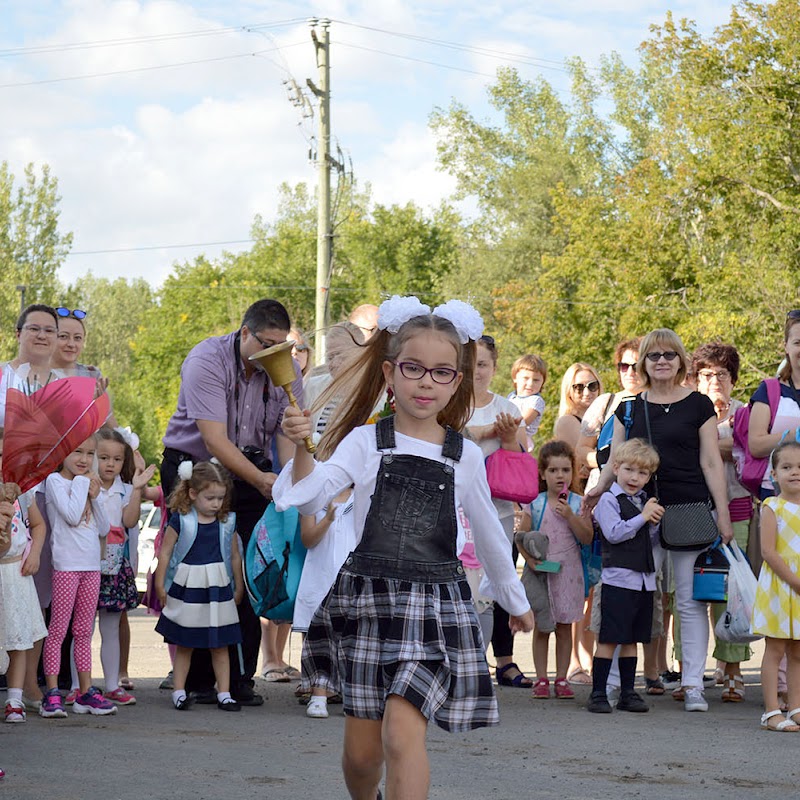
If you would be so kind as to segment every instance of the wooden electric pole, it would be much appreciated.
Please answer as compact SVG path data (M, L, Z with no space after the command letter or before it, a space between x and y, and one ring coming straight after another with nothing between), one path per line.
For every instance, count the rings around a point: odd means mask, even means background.
M309 79L306 83L318 99L319 137L317 152L318 180L318 226L315 317L315 350L317 363L324 363L326 330L329 326L329 297L332 256L331 186L330 175L331 164L330 149L331 128L330 119L330 62L329 55L330 41L329 34L330 20L313 18L309 21L312 28L311 36L315 46L319 85L317 86Z

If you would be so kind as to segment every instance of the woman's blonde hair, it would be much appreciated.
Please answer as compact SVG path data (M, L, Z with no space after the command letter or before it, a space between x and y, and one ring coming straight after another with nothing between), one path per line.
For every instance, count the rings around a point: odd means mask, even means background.
M648 353L659 347L667 351L677 351L680 364L674 383L679 386L684 380L689 370L689 359L681 338L671 329L664 328L654 330L645 335L642 341L636 368L642 382L643 390L651 387L651 380L645 368L646 357Z
M599 385L598 390L598 396L602 391L602 382L597 372L591 365L577 361L568 367L561 381L558 417L577 413L577 405L572 394L572 385L578 372L585 370L590 372Z
M168 499L167 503L170 510L182 514L188 514L193 506L193 502L190 496L190 489L198 493L211 484L218 483L225 487L225 496L220 509L217 515L217 519L222 522L226 521L230 509L232 488L231 480L227 472L221 466L205 460L194 465L190 479L178 481Z
M336 405L327 424L316 455L322 460L329 458L339 444L351 430L366 423L385 387L382 365L386 361L396 361L408 339L422 332L429 331L440 333L448 338L456 349L458 370L463 374L463 379L447 405L439 414L437 420L440 425L448 426L460 431L468 421L473 403L473 382L476 348L474 340L462 345L453 324L443 317L431 315L420 315L409 320L401 326L396 335L380 329L366 343L355 350L336 377L315 402L314 409L323 408L338 398L343 398Z

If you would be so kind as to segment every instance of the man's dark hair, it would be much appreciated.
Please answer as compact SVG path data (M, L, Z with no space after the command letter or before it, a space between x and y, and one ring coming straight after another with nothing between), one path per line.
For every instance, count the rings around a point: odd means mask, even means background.
M16 328L19 332L25 324L29 314L35 312L42 312L50 314L53 318L57 328L58 326L58 317L54 308L45 304L31 304L22 311L17 321Z
M289 332L291 326L288 312L280 302L269 299L264 299L256 302L247 309L242 320L242 327L247 326L248 330L256 333L268 328L273 328L284 331Z

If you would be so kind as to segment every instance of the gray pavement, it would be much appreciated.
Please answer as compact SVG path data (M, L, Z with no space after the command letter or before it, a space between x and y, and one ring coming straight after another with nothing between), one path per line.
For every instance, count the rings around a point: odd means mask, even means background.
M0 784L0 798L79 800L204 800L208 799L273 800L311 797L320 800L347 798L339 766L343 725L340 707L333 706L328 720L309 720L293 696L294 684L257 684L270 698L261 708L246 708L239 714L222 713L213 706L195 706L185 714L172 709L168 692L159 692L157 684L169 668L167 649L153 631L154 619L137 610L132 616L131 674L136 683L138 704L105 718L72 715L66 720L44 720L32 714L25 725L0 725L0 764L9 774ZM651 711L645 714L590 715L583 707L589 689L579 688L576 701L534 701L524 689L500 688L501 726L455 736L431 727L429 737L432 778L430 797L440 800L471 798L518 800L530 797L565 800L593 798L768 798L797 796L800 734L782 734L760 731L759 649L746 672L747 701L739 705L720 703L720 689L707 690L710 712L689 714L668 696L650 699ZM531 671L530 635L518 637L515 649L521 667ZM299 636L291 639L291 663L298 663ZM99 676L99 655L95 646L95 671Z

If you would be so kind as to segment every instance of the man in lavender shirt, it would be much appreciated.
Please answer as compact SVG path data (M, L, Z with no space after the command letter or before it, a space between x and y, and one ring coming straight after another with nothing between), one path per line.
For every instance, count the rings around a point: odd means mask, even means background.
M161 471L162 486L167 497L177 481L177 470L182 461L198 462L214 457L231 472L234 482L232 509L236 514L238 531L246 547L253 529L271 498L272 487L277 477L272 468L271 455L274 440L279 461L285 464L294 453L294 445L280 433L280 424L288 399L283 389L273 386L260 366L248 358L264 349L285 341L290 328L289 316L283 305L275 300L263 299L248 307L238 331L202 341L190 351L183 363L177 409L169 423L163 440L165 448ZM243 705L261 705L264 699L253 690L261 633L260 623L247 599L238 606L243 639L244 674L241 674L238 651L231 648L231 694ZM198 701L216 702L213 672L208 651L195 651L186 687L197 693ZM302 375L295 364L296 376L292 392L303 403Z

